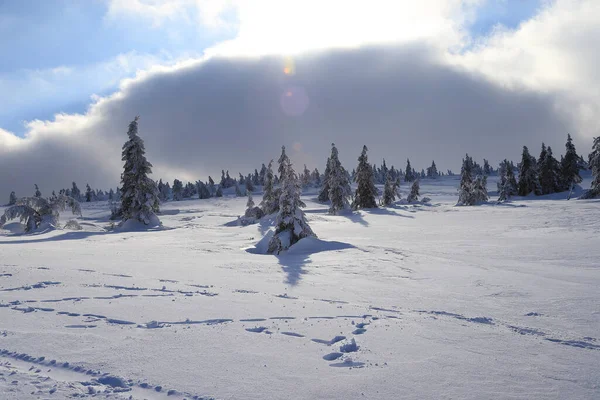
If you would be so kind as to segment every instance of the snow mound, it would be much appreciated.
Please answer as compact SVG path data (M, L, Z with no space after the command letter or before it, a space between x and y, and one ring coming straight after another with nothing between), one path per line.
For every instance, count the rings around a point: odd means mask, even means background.
M299 240L286 251L282 251L280 255L303 255L329 251L335 251L354 248L356 247L348 243L333 241L325 241L311 236ZM274 230L270 229L267 233L256 245L257 246L246 249L247 252L254 254L268 254L269 243L274 234Z
M18 222L14 222L12 223L8 223L4 225L1 229L7 231L12 234L24 234L25 232L26 227L25 225Z
M126 221L120 223L115 229L116 231L125 232L131 232L151 230L162 229L163 227L162 223L156 215L152 215L148 224L142 222L135 219L130 219Z

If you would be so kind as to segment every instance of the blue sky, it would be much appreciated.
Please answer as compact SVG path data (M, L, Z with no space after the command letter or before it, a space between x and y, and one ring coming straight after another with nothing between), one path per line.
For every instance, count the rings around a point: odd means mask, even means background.
M108 15L108 0L0 0L0 52L2 59L0 66L0 128L22 135L26 131L22 121L37 119L51 119L55 113L83 112L90 103L92 95L105 95L115 91L121 79L133 76L136 70L147 68L154 64L173 62L178 59L202 54L203 50L221 41L235 37L235 30L217 30L201 26L197 17L168 19L157 25L148 19L129 14ZM534 14L542 0L489 0L477 9L475 20L469 28L471 36L475 38L488 34L497 23L513 29Z

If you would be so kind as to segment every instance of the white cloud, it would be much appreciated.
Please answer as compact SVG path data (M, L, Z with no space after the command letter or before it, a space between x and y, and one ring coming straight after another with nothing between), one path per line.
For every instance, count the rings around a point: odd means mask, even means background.
M600 23L600 2L596 0L557 0L549 4L537 15L514 30L499 29L474 49L462 55L450 56L451 61L466 68L474 73L480 73L501 85L517 90L523 87L543 93L558 93L556 105L558 111L570 116L580 132L587 137L598 135L597 117L600 113L600 75L597 67L600 63Z

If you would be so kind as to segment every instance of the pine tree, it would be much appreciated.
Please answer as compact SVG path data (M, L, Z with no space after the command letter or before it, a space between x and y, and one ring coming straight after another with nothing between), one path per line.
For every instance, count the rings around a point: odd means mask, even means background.
M216 191L215 197L223 197L222 185L218 185Z
M473 184L473 192L474 204L478 204L482 203L487 202L489 198L487 190L487 175L478 175L475 180Z
M211 193L210 193L209 189L205 183L199 180L196 184L197 188L198 196L199 199L207 199L211 197Z
M86 202L91 202L92 200L92 190L88 183L87 185L86 183Z
M420 195L420 188L419 179L416 179L413 183L411 187L411 190L407 198L407 202L412 203L417 202Z
M263 198L260 204L261 209L265 215L269 215L279 210L279 200L277 196L276 190L274 188L274 177L272 168L273 160L271 160L268 165L265 169L264 184L263 189Z
M542 148L538 162L539 176L539 180L542 194L551 194L560 191L560 180L559 176L560 170L559 163L553 156L551 147L546 148L544 143L542 143Z
M300 200L301 186L298 178L289 159L285 153L285 148L283 145L282 150L282 154L279 160L279 171L282 188L279 200L279 212L276 219L276 228L274 236L270 240L267 253L278 254L282 251L286 250L301 239L310 236L316 237L306 220L304 214L300 208L305 204Z
M35 194L34 196L41 199L42 195L37 184L35 184Z
M16 194L13 190L10 194L9 198L9 202L8 205L11 206L16 204L17 200Z
M566 190L572 191L574 185L583 182L579 172L582 168L579 155L578 156L570 134L568 134L566 145L565 143L566 151L561 163L561 181L563 189Z
M383 197L381 203L384 207L388 207L392 205L396 200L396 195L397 191L396 184L397 181L392 181L392 175L388 170L387 176L385 179L385 185L383 189Z
M526 196L532 193L539 195L541 194L541 190L537 174L536 161L534 157L530 155L527 146L523 146L523 150L521 163L519 165L519 173L518 192L519 196Z
M472 159L467 153L466 156L463 160L461 171L461 179L459 189L459 199L457 205L470 206L475 204L476 200L473 191L473 176L472 178L474 164Z
M72 188L70 193L71 197L72 197L78 201L81 199L81 194L80 190L75 182L72 182Z
M435 162L436 161L432 161L432 165L428 168L427 167L427 172L426 174L428 178L432 178L434 179L438 177L439 175Z
M321 180L321 176L317 168L315 168L313 172L311 174L311 180L314 184L315 187L321 187L322 182Z
M355 211L362 208L377 208L376 198L377 190L374 183L372 167L368 162L367 149L366 144L363 148L362 152L358 159L359 163L357 167L355 181L358 186L356 190L352 207Z
M172 191L173 193L173 200L178 201L182 200L183 198L183 185L181 181L177 179L175 179L173 183Z
M415 179L415 175L414 170L411 166L410 161L411 160L407 159L407 163L405 171L405 175L404 178L405 182L413 182Z
M489 176L491 174L492 170L489 164L488 160L484 159L483 173L485 176Z
M236 197L242 197L243 195L241 191L240 187L237 181L235 183L235 193Z
M600 136L593 138L593 144L592 151L589 155L588 165L592 172L593 179L591 184L591 188L581 197L587 199L600 197Z
M264 186L265 184L265 179L267 171L267 169L264 163L263 162L259 175L259 185Z
M253 181L253 178L251 174L249 174L246 179L245 182L245 187L247 192L253 192L255 189Z
M318 201L322 202L326 202L329 201L329 181L330 169L329 162L330 164L330 160L328 157L326 164L326 168L324 174L323 181L323 185L320 192L318 196Z
M505 159L500 165L499 172L500 178L497 184L499 196L498 201L502 202L510 200L511 197L518 194L518 186L514 175L513 166L509 161Z
M307 187L310 185L311 181L311 173L308 169L305 163L301 179L301 182L303 187Z
M332 142L332 147L331 154L328 160L329 176L327 184L329 188L329 194L328 196L331 202L329 210L330 214L335 215L341 210L349 208L349 197L351 197L351 189L347 171L344 169L339 160L338 150Z
M111 203L114 199L114 192L112 188L109 190L108 199Z
M121 189L121 210L124 222L130 219L137 220L147 225L153 222L157 222L156 214L159 210L159 206L158 191L155 182L147 176L151 173L152 165L146 160L145 153L144 142L138 135L138 116L129 124L128 134L129 140L123 145L122 158L124 162L124 171L121 177L122 188Z

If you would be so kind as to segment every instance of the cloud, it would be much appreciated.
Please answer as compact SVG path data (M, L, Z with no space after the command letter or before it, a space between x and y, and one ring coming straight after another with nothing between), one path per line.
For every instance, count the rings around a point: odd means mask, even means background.
M119 92L92 105L86 115L61 115L53 122L35 121L29 124L27 137L9 147L0 144L0 168L13 174L0 176L2 192L15 190L27 192L37 182L44 191L67 186L72 180L98 187L116 186L121 172L120 149L126 138L127 123L136 115L141 115L140 134L145 141L149 159L154 165L154 178L206 179L208 174L218 175L221 169L245 173L279 155L281 145L287 146L299 170L303 163L322 169L332 141L337 144L346 167L352 170L363 143L369 146L372 163L385 157L388 163L402 168L408 156L417 167L426 167L434 158L440 167L456 168L465 152L495 160L507 157L517 158L522 144L535 146L545 140L553 145L563 143L563 123L553 111L553 97L524 90L506 90L484 79L447 65L437 50L418 42L411 45L377 46L314 52L293 58L295 75L283 72L290 61L288 57L268 56L247 58L213 57L203 61L192 61L172 67L155 68L123 83Z
M402 10L392 2L352 3L343 9L333 0L317 10L319 3L307 0L305 9L290 1L274 2L263 0L251 3L232 0L222 3L234 8L239 22L238 38L213 47L202 60L193 59L170 66L154 66L121 83L119 90L109 97L96 97L85 115L58 115L54 121L30 121L24 140L0 130L0 168L7 174L0 174L0 194L12 190L29 193L34 182L44 190L68 186L72 180L98 187L117 186L121 170L120 150L130 119L141 114L140 130L157 178L194 180L219 175L221 169L245 173L279 155L281 145L286 145L298 169L304 164L322 169L332 141L337 143L344 166L352 170L363 144L369 145L371 161L403 166L408 156L415 167L426 167L434 158L439 167L457 169L464 153L495 162L506 157L518 161L521 145L528 145L535 154L542 141L552 146L557 154L563 151L566 132L573 132L579 152L585 155L589 139L598 129L593 118L599 111L598 78L593 70L599 56L592 49L598 47L600 11L595 1L560 0L546 4L539 14L514 29L497 27L488 38L474 44L464 30L476 1L403 2ZM134 5L154 5L152 18L174 18L172 8L161 8L161 0L138 0ZM221 6L213 8L209 14L224 18Z

